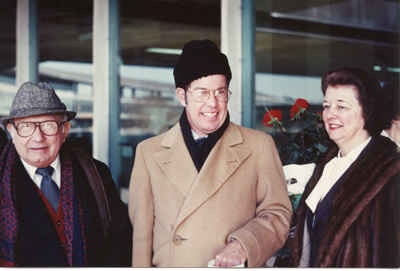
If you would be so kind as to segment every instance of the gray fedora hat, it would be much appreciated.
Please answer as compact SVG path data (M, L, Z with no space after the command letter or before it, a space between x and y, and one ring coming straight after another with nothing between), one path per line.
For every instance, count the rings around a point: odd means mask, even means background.
M1 120L5 127L9 121L16 118L20 118L34 116L52 114L63 114L67 116L67 120L70 120L74 118L77 113L72 111L67 111L65 104L61 102L54 89L48 83L42 82L35 84L31 82L24 82L18 90L15 96L11 107L9 116L3 117Z

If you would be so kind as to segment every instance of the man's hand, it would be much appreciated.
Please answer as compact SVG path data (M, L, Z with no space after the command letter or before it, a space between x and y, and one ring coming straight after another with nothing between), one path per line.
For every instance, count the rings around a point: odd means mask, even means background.
M247 259L245 251L241 245L237 240L232 240L234 241L229 242L225 248L218 254L216 255L215 262L215 266L218 267L225 267L229 268L238 265L244 264L244 263Z

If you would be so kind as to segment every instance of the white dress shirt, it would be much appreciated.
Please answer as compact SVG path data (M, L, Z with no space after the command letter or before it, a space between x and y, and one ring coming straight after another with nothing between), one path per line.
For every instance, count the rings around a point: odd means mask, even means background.
M384 130L382 130L380 135L390 138L392 140L389 134Z
M384 130L383 129L380 135L384 136L390 139L395 143L396 143L397 146L400 147L400 143L395 140Z
M197 134L194 130L191 130L193 138L195 141L202 138L207 138L208 136L209 135L203 136L201 136Z
M308 206L314 214L318 204L325 196L350 166L357 158L365 147L370 142L371 138L370 136L367 140L355 148L349 153L343 157L339 151L337 156L330 160L325 166L321 177L316 185L310 194L305 201Z
M21 158L22 163L27 171L29 176L30 176L33 181L38 187L40 190L40 185L43 177L41 175L37 174L36 173L37 167L32 166L27 163L22 159ZM52 176L51 176L54 181L57 185L60 190L61 182L61 166L59 156L59 154L56 159L52 162L50 166L52 166L54 170Z

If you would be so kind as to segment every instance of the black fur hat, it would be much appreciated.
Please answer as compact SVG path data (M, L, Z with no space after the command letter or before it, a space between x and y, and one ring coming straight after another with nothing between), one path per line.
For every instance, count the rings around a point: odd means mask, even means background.
M174 78L176 87L185 88L193 81L202 77L210 75L219 74L226 75L228 85L232 76L230 67L226 55L220 52L216 44L209 40L193 40L185 44L185 45L177 63L174 69Z

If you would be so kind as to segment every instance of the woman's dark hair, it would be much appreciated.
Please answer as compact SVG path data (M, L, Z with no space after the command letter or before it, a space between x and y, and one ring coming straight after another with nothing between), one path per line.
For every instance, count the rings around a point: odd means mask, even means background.
M323 76L321 85L324 96L329 85L330 86L334 87L342 85L350 85L356 87L358 94L358 99L362 109L362 112L365 123L364 127L370 135L375 135L381 132L385 124L382 119L381 114L382 110L380 108L382 104L380 101L382 93L379 83L372 75L361 69L357 68L344 67L328 72Z

